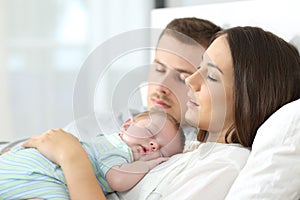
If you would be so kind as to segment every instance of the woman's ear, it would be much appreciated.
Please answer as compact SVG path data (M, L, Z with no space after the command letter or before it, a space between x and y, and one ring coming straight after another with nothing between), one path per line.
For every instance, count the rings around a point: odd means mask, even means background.
M121 128L123 131L127 131L127 130L133 121L133 118L130 118L126 120L123 124Z

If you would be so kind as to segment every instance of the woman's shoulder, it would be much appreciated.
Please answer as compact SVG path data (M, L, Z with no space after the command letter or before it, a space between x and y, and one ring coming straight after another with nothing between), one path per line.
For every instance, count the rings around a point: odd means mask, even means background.
M210 163L210 162L214 163L219 162L223 163L227 163L227 165L233 165L239 168L239 170L244 166L250 154L250 149L246 148L239 144L226 144L220 143L208 142L206 143L201 143L196 151L197 153L198 151L198 159L207 160L206 162Z

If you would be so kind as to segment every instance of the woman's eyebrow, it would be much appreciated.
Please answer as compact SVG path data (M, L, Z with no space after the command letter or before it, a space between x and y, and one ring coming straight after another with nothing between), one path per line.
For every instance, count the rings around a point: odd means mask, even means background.
M223 74L224 74L222 70L216 65L212 63L207 63L207 66L211 67L216 69Z
M224 73L223 72L218 66L211 62L206 62L207 64L207 66L212 67L216 69L222 73L223 75ZM201 63L205 63L204 60L205 62L205 58L208 56L205 52L201 57L202 60ZM200 65L201 67L201 64Z

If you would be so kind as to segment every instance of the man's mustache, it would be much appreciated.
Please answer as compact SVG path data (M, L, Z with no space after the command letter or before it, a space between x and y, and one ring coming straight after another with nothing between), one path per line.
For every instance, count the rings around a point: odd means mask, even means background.
M173 103L171 99L169 99L166 95L157 93L154 93L150 95L151 98L155 98L163 101L167 104L170 105Z

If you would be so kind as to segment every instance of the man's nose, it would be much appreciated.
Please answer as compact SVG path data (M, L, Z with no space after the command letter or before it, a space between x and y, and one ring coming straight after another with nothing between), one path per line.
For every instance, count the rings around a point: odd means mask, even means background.
M157 92L158 92L165 95L169 95L171 92L173 87L172 84L172 77L171 77L169 72L165 72L167 73L162 77L159 79L158 79L155 81L157 85L156 88Z
M158 85L156 87L157 92L164 95L169 95L171 92L172 91L168 88L169 87L161 83L158 83Z

